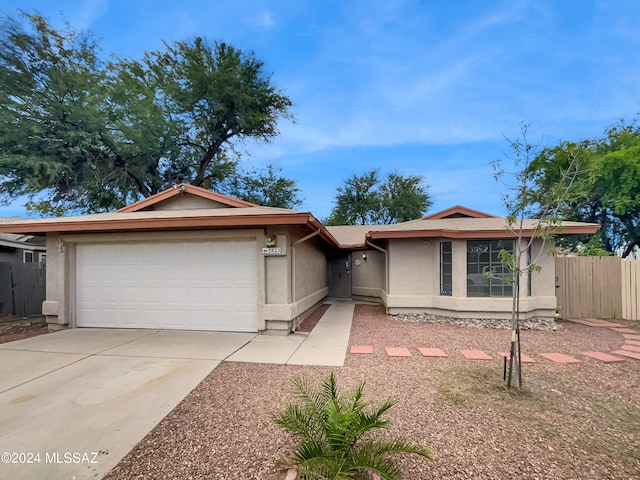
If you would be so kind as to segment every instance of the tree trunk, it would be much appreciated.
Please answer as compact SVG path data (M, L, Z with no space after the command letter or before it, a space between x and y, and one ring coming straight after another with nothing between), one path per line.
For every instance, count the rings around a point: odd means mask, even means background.
M519 319L519 310L520 306L519 297L520 275L521 277L520 266L521 254L519 251L516 257L516 264L517 268L514 274L514 278L512 296L511 341L510 348L509 369L507 379L507 388L520 388L522 383L521 360L520 326ZM518 244L518 249L521 247Z

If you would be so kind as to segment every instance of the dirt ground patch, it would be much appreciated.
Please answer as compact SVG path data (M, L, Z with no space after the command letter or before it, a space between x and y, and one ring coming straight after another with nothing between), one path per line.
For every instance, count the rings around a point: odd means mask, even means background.
M43 334L48 333L48 328L44 317L40 316L32 317L13 319L8 317L0 318L0 344L23 339Z
M323 304L314 310L309 316L305 318L296 331L301 332L311 332L313 329L330 306L329 304Z
M524 391L515 394L502 387L502 363L497 353L508 349L509 331L436 324L412 324L391 320L380 307L359 305L354 316L350 345L374 345L374 355L348 354L343 368L235 363L222 363L119 463L106 479L155 478L178 479L283 479L281 463L293 441L269 421L269 414L280 409L284 398L291 398L291 380L302 375L320 381L335 370L339 385L350 387L366 378L365 396L376 404L392 396L400 402L387 413L393 427L384 435L405 437L431 448L436 458L432 461L412 456L399 458L407 479L621 479L640 478L640 388L640 361L629 359L617 364L605 364L583 356L577 364L556 364L535 354L555 351L577 356L583 351L613 351L621 346L624 338L614 331L566 323L557 331L523 331L523 351L535 358L537 363L523 366ZM459 349L482 349L494 357L493 361L470 361L458 354ZM424 358L418 353L418 347L439 347L449 353L449 358ZM383 349L387 347L408 347L413 355L407 358L388 358Z

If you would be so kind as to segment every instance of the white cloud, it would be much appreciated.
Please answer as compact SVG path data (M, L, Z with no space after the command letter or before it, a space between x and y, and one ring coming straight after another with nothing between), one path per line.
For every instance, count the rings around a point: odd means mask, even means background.
M90 29L95 21L99 19L109 11L110 4L110 0L94 0L87 2L82 2L81 7L76 10L68 10L64 13L69 16L69 21L74 28L83 29Z
M263 11L254 18L254 22L259 26L263 28L269 29L275 27L275 22L270 11Z

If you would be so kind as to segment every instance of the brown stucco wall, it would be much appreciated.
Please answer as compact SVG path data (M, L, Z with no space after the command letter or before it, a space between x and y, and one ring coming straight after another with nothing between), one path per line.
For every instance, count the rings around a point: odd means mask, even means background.
M304 316L307 311L326 298L328 294L328 265L326 248L323 243L317 236L306 239L310 232L294 227L280 227L267 230L270 236L277 236L279 248L285 246L286 250L286 256L268 258L266 271L267 295L264 317L266 321L266 328L272 332L287 333L295 327L294 322Z
M296 228L281 227L275 230L259 229L242 229L171 232L142 232L75 234L50 234L47 238L47 294L43 309L49 323L53 325L75 326L75 245L82 243L173 241L190 241L237 239L255 239L257 252L257 305L258 331L271 329L286 332L292 328L294 320L327 296L328 290L328 267L322 242L315 237L295 246L292 245L309 233ZM278 236L278 244L283 250L283 255L275 256L263 255L265 233ZM291 285L295 266L295 286Z
M366 250L358 250L352 252L352 294L356 297L362 297L373 300L380 300L384 297L385 283L385 256L382 252L371 249Z
M183 196L178 195L157 203L153 207L154 210L177 210L223 208L232 208L227 205L194 195L187 194Z
M452 240L453 296L440 296L439 271L439 243L450 239L444 239L398 239L389 241L389 265L390 289L385 303L390 313L409 312L426 312L461 318L471 317L490 318L510 318L511 310L511 297L466 297L466 240ZM543 254L538 256L538 263L543 269L540 273L532 273L532 296L527 296L527 275L523 276L522 280L520 305L523 318L542 316L548 317L553 316L556 307L555 288L555 264L553 256L548 253L551 246L548 242L544 247ZM532 249L533 259L542 248L542 240L535 240Z
M295 255L295 293L295 301L300 301L310 296L315 295L328 289L328 268L327 257L318 240L314 238L292 247L292 255Z

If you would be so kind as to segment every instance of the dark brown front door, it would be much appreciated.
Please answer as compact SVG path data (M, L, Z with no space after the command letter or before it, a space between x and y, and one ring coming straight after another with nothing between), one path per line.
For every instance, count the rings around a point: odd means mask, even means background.
M330 261L329 270L329 297L334 298L351 298L352 277L352 273L351 254L335 258Z

